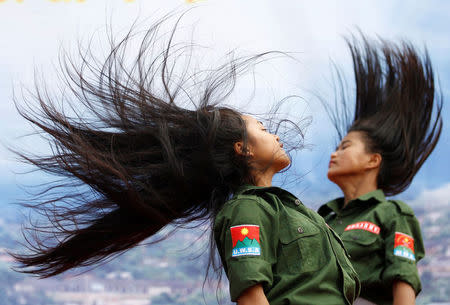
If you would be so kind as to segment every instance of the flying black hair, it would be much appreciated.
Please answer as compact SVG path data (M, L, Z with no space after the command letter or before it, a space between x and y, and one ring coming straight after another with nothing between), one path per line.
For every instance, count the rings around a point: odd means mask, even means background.
M239 111L220 105L233 91L238 75L250 70L256 64L267 59L270 52L246 57L233 58L218 68L190 71L193 43L176 43L174 39L181 16L169 32L160 31L170 16L166 16L151 26L145 33L137 49L137 57L130 58L127 51L136 35L132 30L118 43L111 39L111 49L105 60L99 60L91 52L90 48L79 50L79 63L70 56L61 56L62 78L65 85L62 99L53 99L45 88L37 84L31 100L26 99L24 106L17 104L20 114L35 126L50 143L51 153L45 156L34 155L16 150L20 157L40 170L62 178L47 187L41 199L26 205L49 219L48 223L33 223L27 232L29 253L13 255L20 264L21 271L45 277L53 276L72 268L97 264L114 255L130 249L170 224L178 226L212 219L240 185L252 182L251 163L247 157L235 153L233 144L243 140L245 150L247 140L246 127Z
M340 139L347 133L351 131L361 131L365 140L366 147L369 152L380 153L382 158L378 180L378 187L388 195L394 195L402 192L409 186L415 175L436 146L442 130L442 122L441 111L443 102L441 92L436 92L434 74L430 58L426 48L422 54L410 42L404 41L396 43L385 40L370 40L361 33L361 40L354 36L346 40L351 53L356 87L354 106L348 98L346 82L341 71L336 67L337 81L335 85L336 91L335 108L324 102L328 114L331 119Z

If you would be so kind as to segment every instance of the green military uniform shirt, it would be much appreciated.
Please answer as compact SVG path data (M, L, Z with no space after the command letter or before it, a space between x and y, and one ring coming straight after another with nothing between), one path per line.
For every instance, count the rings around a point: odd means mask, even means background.
M243 186L238 190L233 198L227 202L215 218L214 229L214 236L224 268L230 283L231 300L235 302L244 290L261 283L269 303L273 305L301 304L319 304L324 305L351 304L358 294L360 288L357 276L348 259L341 240L326 224L317 213L307 208L294 196L288 192L276 187Z
M351 261L361 280L361 297L377 304L392 304L393 299L392 292L393 281L398 280L409 283L418 295L421 288L416 262L424 257L424 247L419 224L411 208L401 201L387 201L382 190L376 190L351 201L342 209L343 197L329 202L321 207L318 212L326 221L341 237L351 257Z

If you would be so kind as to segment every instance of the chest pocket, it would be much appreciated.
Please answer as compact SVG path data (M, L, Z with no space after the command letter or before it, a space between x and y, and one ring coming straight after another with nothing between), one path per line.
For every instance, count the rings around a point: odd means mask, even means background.
M324 233L306 217L299 213L293 217L285 214L284 221L281 225L280 230L281 259L279 261L281 271L291 273L313 272L321 268L328 259L322 248Z
M360 258L366 258L370 255L375 255L382 251L382 256L384 252L382 248L382 243L379 239L379 235L369 232L362 230L351 230L353 231L344 232L341 238L344 243L347 250L351 256L353 260L357 260Z

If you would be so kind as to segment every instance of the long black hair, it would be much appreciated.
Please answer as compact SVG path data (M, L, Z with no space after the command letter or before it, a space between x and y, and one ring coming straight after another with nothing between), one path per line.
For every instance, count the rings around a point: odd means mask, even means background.
M388 195L392 195L400 193L408 187L417 172L436 146L442 129L441 111L442 107L442 96L435 88L435 78L430 58L426 48L422 54L410 42L404 41L396 43L385 40L370 40L361 33L360 38L353 36L346 41L351 53L356 87L354 104L349 100L346 82L342 72L336 69L337 88L334 109L325 103L327 111L336 129L340 140L347 133L351 131L358 131L363 133L367 151L381 154L382 160L378 177L378 187Z
M174 43L179 18L170 32L162 32L161 27L170 16L155 23L144 35L138 48L138 56L132 60L126 51L130 46L135 34L132 30L118 43L111 39L111 48L106 60L99 60L87 49L80 48L79 63L70 56L61 57L62 76L65 85L64 100L56 100L41 86L37 85L32 99L18 104L20 114L40 130L51 146L51 154L42 157L15 151L27 162L48 173L62 177L56 184L51 184L43 193L45 199L27 205L48 218L49 222L43 225L36 223L29 228L28 243L30 253L14 255L23 271L45 277L53 276L75 267L92 265L131 248L169 224L182 225L196 221L207 221L213 218L238 187L244 183L251 183L251 165L247 157L235 153L233 144L243 140L245 150L247 139L245 123L239 111L219 104L232 93L238 75L249 70L257 63L266 59L268 53L230 59L227 63L217 68L191 72L188 65L192 60L193 43Z

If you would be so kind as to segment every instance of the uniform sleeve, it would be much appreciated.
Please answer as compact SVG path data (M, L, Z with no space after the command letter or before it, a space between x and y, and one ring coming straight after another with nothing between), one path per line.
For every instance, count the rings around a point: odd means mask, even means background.
M386 258L386 265L382 277L384 282L391 287L395 279L409 283L415 291L416 295L421 291L421 285L416 263L424 257L425 253L420 226L417 219L412 212L408 213L400 213L396 216L388 227L388 231L385 240L386 250L385 254Z
M259 283L263 285L264 291L273 284L272 264L276 262L276 251L278 240L278 235L277 230L278 224L273 212L265 201L252 199L239 199L233 203L224 208L226 210L221 212L221 217L216 218L214 229L215 238L224 267L226 273L229 280L231 299L234 303L244 290Z

